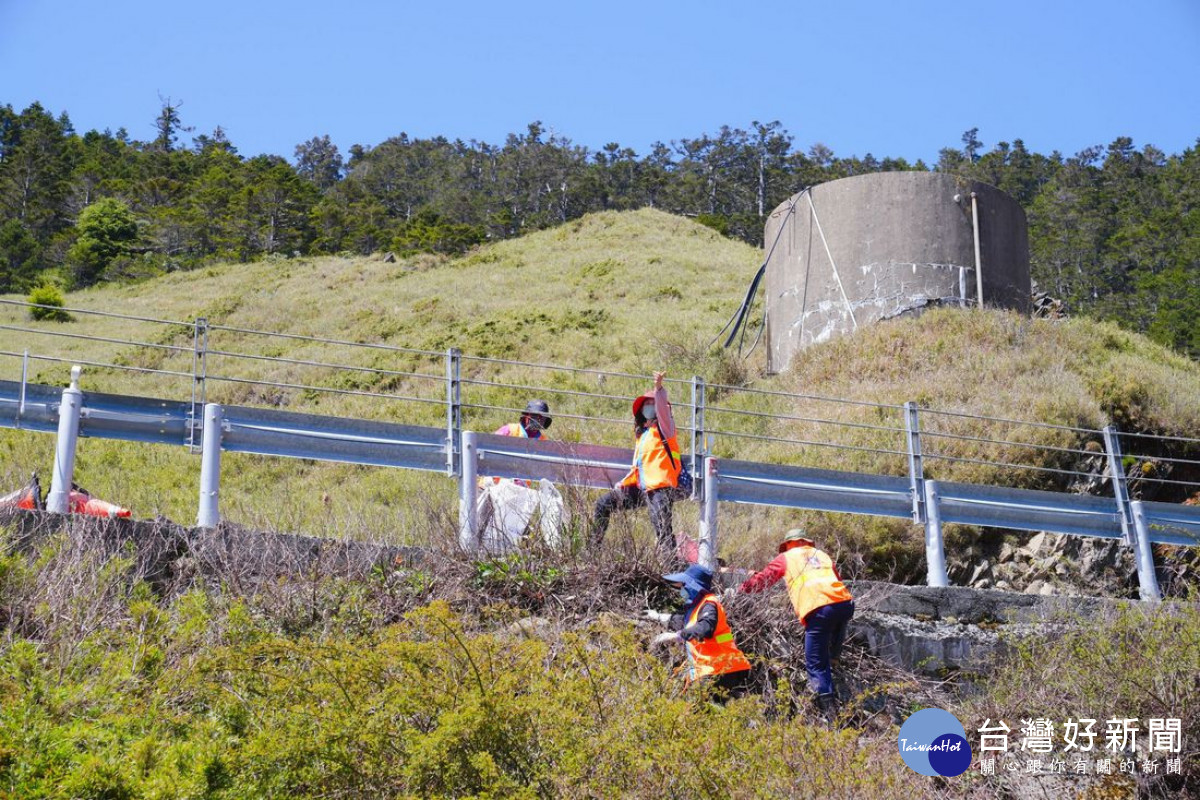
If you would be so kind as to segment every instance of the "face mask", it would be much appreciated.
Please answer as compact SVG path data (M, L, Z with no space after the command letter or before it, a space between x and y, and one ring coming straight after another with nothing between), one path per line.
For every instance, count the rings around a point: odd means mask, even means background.
M679 587L679 592L682 599L686 601L691 601L692 597L691 593L687 587L683 586Z
M648 421L656 419L656 410L654 402L646 402L641 408L641 415Z

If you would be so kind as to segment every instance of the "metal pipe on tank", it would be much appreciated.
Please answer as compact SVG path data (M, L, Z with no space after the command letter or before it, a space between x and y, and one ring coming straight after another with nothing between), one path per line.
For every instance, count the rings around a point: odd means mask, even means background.
M973 191L971 195L974 248L974 255L977 290L977 302L980 309L984 307L983 285L981 269L981 258L979 228L977 200L977 193Z

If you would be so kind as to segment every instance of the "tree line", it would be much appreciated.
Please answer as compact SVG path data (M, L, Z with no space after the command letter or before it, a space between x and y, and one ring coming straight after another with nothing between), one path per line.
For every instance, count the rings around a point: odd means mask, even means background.
M296 145L291 161L279 155L242 156L221 129L191 137L177 102L164 100L151 141L133 140L125 130L77 133L65 112L56 116L36 102L20 112L0 105L0 291L23 291L50 280L73 286L148 276L216 260L377 251L451 253L566 222L589 212L649 206L692 217L724 234L761 246L765 215L804 186L859 174L900 170L937 170L987 182L1012 195L1028 213L1033 278L1072 309L1118 322L1200 359L1200 151L1200 143L1174 156L1124 137L1071 155L1031 153L1019 139L985 148L975 128L963 134L960 145L942 149L936 164L889 157L839 157L820 142L802 151L778 121L654 144L644 156L615 142L593 151L534 123L498 144L441 137L420 139L401 134L372 147L353 145L345 158L326 135Z

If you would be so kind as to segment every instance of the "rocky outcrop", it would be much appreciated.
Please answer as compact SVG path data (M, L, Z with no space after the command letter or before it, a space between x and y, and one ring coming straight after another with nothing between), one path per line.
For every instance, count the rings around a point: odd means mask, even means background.
M848 584L855 597L856 612L850 628L851 634L875 656L897 667L938 676L950 671L986 672L1014 639L1024 635L1052 635L1057 630L1102 619L1116 612L1124 601L1092 597L1045 596L961 587L920 587L861 581Z

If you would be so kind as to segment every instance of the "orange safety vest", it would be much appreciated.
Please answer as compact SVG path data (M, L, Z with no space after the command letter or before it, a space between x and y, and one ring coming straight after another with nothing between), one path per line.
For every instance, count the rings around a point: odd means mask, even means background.
M639 485L645 492L678 485L678 477L682 467L680 449L675 436L670 437L665 444L657 425L650 425L639 438L635 447L633 459L633 470L622 482L623 486Z
M497 431L497 435L512 436L522 438L529 438L527 433L519 421L516 423L511 423L504 426ZM527 488L532 486L530 481L523 479L513 479L514 483ZM478 482L481 488L486 484L487 478L480 478ZM492 477L491 481L496 484L500 483L501 478L497 477ZM546 438L543 430L540 440Z
M689 683L709 675L718 675L750 669L751 665L742 652L736 645L722 605L712 593L695 605L686 623L685 627L695 624L705 603L711 603L717 607L717 623L713 636L707 639L695 641L686 639L687 650L690 664L688 678Z
M838 577L829 556L819 549L809 546L798 546L785 552L785 577L789 595L797 615L803 623L808 614L823 606L852 599L852 595Z

